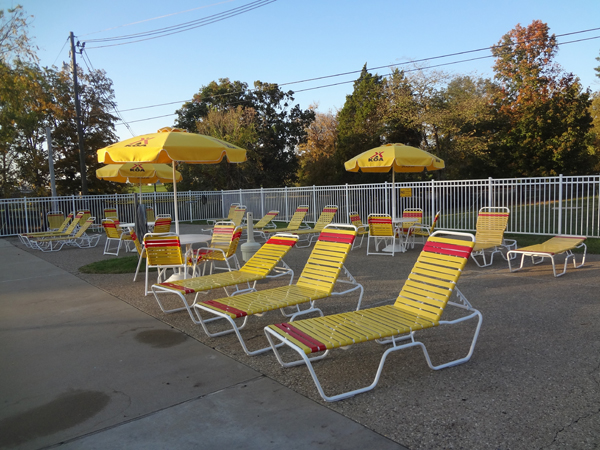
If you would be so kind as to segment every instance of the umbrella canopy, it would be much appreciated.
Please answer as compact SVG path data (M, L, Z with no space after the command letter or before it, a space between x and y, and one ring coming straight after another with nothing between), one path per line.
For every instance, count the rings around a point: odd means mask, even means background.
M128 162L153 163L173 163L174 206L176 233L179 234L179 228L175 169L177 162L184 162L194 164L215 164L220 162L225 158L230 163L240 163L246 161L246 150L213 137L188 132L184 130L170 127L158 129L158 132L144 135L118 142L97 151L98 161L102 163L113 164Z
M159 181L163 183L173 183L172 167L166 164L132 163L125 163L123 164L109 164L97 170L96 173L97 178L104 180L123 183L127 182L137 184L153 184ZM182 176L180 172L176 170L176 182L182 181Z
M421 172L425 170L431 171L436 170L443 169L445 165L444 161L428 152L415 147L408 146L400 144L387 144L364 152L345 162L345 167L347 171L356 172L360 170L364 172L388 172L393 168L393 172Z
M443 160L421 149L401 144L387 144L382 146L366 151L345 162L345 170L353 172L388 172L393 169L392 174L392 192L395 192L395 172L411 173L443 169L446 166ZM392 217L396 216L395 200L393 196L392 205Z

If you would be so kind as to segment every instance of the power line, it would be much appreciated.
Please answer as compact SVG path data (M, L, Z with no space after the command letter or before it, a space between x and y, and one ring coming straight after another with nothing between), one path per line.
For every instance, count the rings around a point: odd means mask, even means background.
M365 70L372 71L384 68L388 68L417 63L431 61L448 57L468 54L502 47L504 46L493 46L471 50L458 52L432 57L424 58L417 60L368 68ZM283 86L321 80L331 78L360 73L363 69L301 80L278 84L278 86ZM481 57L466 59L429 66L428 69L446 66L483 59L492 58L494 55L487 55ZM341 82L328 84L304 89L295 90L294 93L303 92L352 83L356 80L350 80ZM127 109L121 112L165 106L172 104L179 104L193 101L190 98L189 100L177 101ZM591 29L578 31L556 35L556 37L560 37L600 30L600 27ZM600 38L600 36L592 36L594 37L562 42L557 45L563 45L596 39ZM242 91L218 94L207 98L216 98L238 94ZM409 69L404 72L411 72L419 69ZM158 117L165 117L177 114L175 113ZM147 119L148 121L157 117Z
M87 40L83 42L83 46L87 43L104 43L127 40L127 42L93 46L87 48L95 49L129 44L168 36L208 25L225 20L267 5L278 0L255 0L249 4L203 18L177 25L146 32L108 38Z

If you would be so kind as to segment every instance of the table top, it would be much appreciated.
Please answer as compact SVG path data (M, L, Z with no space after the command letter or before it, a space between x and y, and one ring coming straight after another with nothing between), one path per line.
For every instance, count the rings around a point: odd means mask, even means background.
M135 223L134 222L132 223L120 223L119 225L123 228L131 228L135 227ZM155 222L147 222L147 225L150 226L154 226L155 224Z
M211 240L212 236L209 234L181 234L179 235L180 239L180 244L186 244L201 243L208 242Z

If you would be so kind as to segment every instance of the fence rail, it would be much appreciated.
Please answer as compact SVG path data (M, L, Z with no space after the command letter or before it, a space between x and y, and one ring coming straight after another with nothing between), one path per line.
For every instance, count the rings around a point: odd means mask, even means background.
M349 223L349 213L356 211L365 219L371 213L391 213L393 200L397 211L407 208L423 208L425 222L431 223L436 212L441 211L439 228L454 230L475 230L478 209L485 206L505 206L512 210L507 232L516 234L567 235L579 235L589 237L600 237L600 176L582 176L570 177L562 176L534 178L412 182L397 182L393 190L391 183L352 185L296 187L226 191L186 191L177 193L179 217L182 222L226 216L230 203L241 203L259 219L270 210L279 210L278 220L288 221L298 205L309 205L308 221L315 222L324 206L334 204L339 207L335 222ZM173 193L124 194L43 198L0 199L0 236L8 236L47 229L46 214L51 211L70 212L89 208L99 226L105 208L117 208L120 220L126 222L134 222L134 196L138 194L145 205L154 209L155 214L174 214Z

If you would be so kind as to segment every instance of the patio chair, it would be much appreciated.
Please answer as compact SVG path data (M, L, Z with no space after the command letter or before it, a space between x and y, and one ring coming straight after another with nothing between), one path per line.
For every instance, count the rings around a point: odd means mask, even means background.
M504 232L507 226L510 212L509 208L505 207L484 207L479 210L476 228L476 242L471 257L479 267L486 267L492 265L494 254L499 253L504 259L508 258L501 252L504 250L508 251L512 249L516 249L516 240L508 240L504 239ZM489 257L489 262L486 258Z
M166 278L167 270L172 269L178 269L180 274L186 279L188 274L187 269L191 264L187 261L187 256L182 253L179 237L175 234L153 233L149 233L144 236L144 245L146 256L145 295L148 295L149 269L156 268L158 273L157 278L157 283L161 283L168 280Z
M203 276L207 266L211 267L209 273L212 274L214 270L225 270L232 271L231 262L237 270L240 266L236 254L237 247L242 233L241 227L237 226L231 221L224 221L218 222L214 225L211 241L209 247L192 250L190 257L192 262L194 277L198 274L198 266L204 263L203 272ZM215 265L219 261L224 262L226 267Z
M384 214L370 214L367 219L369 228L367 246L367 255L387 255L394 256L396 245L396 232L394 229L391 216ZM379 244L383 243L389 251L379 250ZM370 250L371 241L373 240L374 250Z
M571 236L556 236L542 243L516 249L509 250L507 256L509 268L509 272L515 272L522 269L525 256L531 256L532 264L539 264L543 262L545 258L550 258L552 265L554 276L559 277L565 274L569 260L573 258L573 265L575 269L582 267L585 262L587 247L584 242L587 237ZM561 273L557 274L554 257L565 253L564 267ZM575 255L572 250L583 247L584 250L581 264L577 266ZM521 255L521 262L518 268L513 269L511 265L511 260L514 254L515 259L519 255ZM536 261L536 257L541 258Z
M133 242L131 234L120 227L119 222L112 219L103 219L101 223L106 235L106 239L104 251L103 255L111 255L118 256L120 249L124 244L126 251L130 251L130 242ZM117 247L113 249L113 244Z
M63 211L51 211L46 214L48 225L47 231L61 231L67 226L68 222L65 217Z
M118 213L116 208L105 208L103 212L104 214L104 219L111 219L114 221L118 221Z
M131 234L132 242L134 243L136 250L138 254L138 262L134 276L133 281L135 282L137 278L142 261L147 259L146 254L145 248L143 244L133 229L130 234Z
M92 235L88 236L86 232L90 226L92 226L95 220L95 217L89 217L77 231L75 234L68 236L40 237L32 240L33 247L44 252L50 252L59 251L66 245L72 245L81 248L88 248L95 247L99 241L100 235Z
M207 219L207 223L213 225L221 221L228 221L232 220L236 207L240 205L239 203L232 203L230 206L227 217L223 218L209 219Z
M199 323L192 308L196 304L200 293L206 294L213 289L223 288L227 296L237 295L256 291L256 284L257 280L269 279L289 275L291 284L295 273L282 259L297 242L298 237L291 234L278 233L272 237L238 270L185 279L180 281L166 282L152 285L152 291L162 311L167 314L178 311L187 310L191 318L195 323ZM165 294L177 294L185 306L172 309L166 309L159 296ZM186 299L186 294L196 294L191 305ZM226 288L235 286L235 290L230 294ZM245 283L246 288L239 288Z
M159 215L156 219L155 222L153 229L153 233L169 233L170 231L172 220L170 216L167 216L167 217Z
M198 322L209 337L215 337L235 332L246 355L252 356L268 351L271 347L267 347L252 351L248 349L240 332L246 324L249 317L253 315L261 315L266 312L279 309L283 315L293 320L298 316L313 313L322 314L321 310L315 307L315 301L337 295L341 295L360 290L359 300L356 309L360 308L364 289L343 266L356 234L356 229L353 225L332 224L324 227L298 280L295 284L213 300L196 302L194 309ZM209 331L207 325L209 321L216 318L225 319L229 326L225 330ZM333 291L337 283L346 283L352 286L344 291ZM339 276L343 272L347 278L340 281ZM235 322L238 318L243 318L241 325ZM284 310L288 307L293 307L292 313ZM203 318L202 314L209 314L211 318ZM308 305L303 310L300 305Z
M294 233L300 236L305 236L307 239L301 239L297 245L298 248L311 246L313 239L316 239L321 232L326 226L332 222L335 215L337 213L338 207L337 205L328 205L324 207L324 208L313 228L306 229L300 230L295 231ZM301 245L299 244L304 241L308 243L305 245Z
M433 234L437 221L439 220L440 212L438 211L435 216L433 221L431 225L424 224L420 223L416 223L411 226L407 234L412 237L411 248L414 248L415 240L420 237L422 245L424 245L428 238Z
M368 237L368 225L363 224L362 220L358 212L350 212L349 215L350 221L357 229L357 238L354 242L352 248L353 250L355 247L359 248L362 247L362 243L366 234ZM357 246L356 244L359 236L361 237L360 244Z
M411 228L415 225L422 223L423 212L421 208L407 208L403 210L402 217L402 221L397 225L396 231L400 234L404 241L404 248L407 249L410 243L412 249L414 246L414 237L411 233Z
M427 241L394 304L375 307L363 310L272 325L265 327L266 336L279 362L284 368L302 364L306 365L322 398L328 402L340 400L373 389L378 383L386 358L391 352L417 346L421 347L430 368L436 370L464 363L471 358L481 326L482 314L475 310L456 286L473 247L474 236L466 233L436 231ZM331 349L343 348L366 341L375 341L381 344L392 344L383 353L373 382L368 386L331 396L326 396L311 363L326 357ZM420 330L441 325L452 325L477 317L477 324L468 354L453 361L434 366L423 343L415 339L415 334ZM466 314L452 320L440 320L448 304L466 310ZM288 362L284 361L278 349L282 345L300 354L300 359ZM458 302L449 301L454 291L457 295Z

